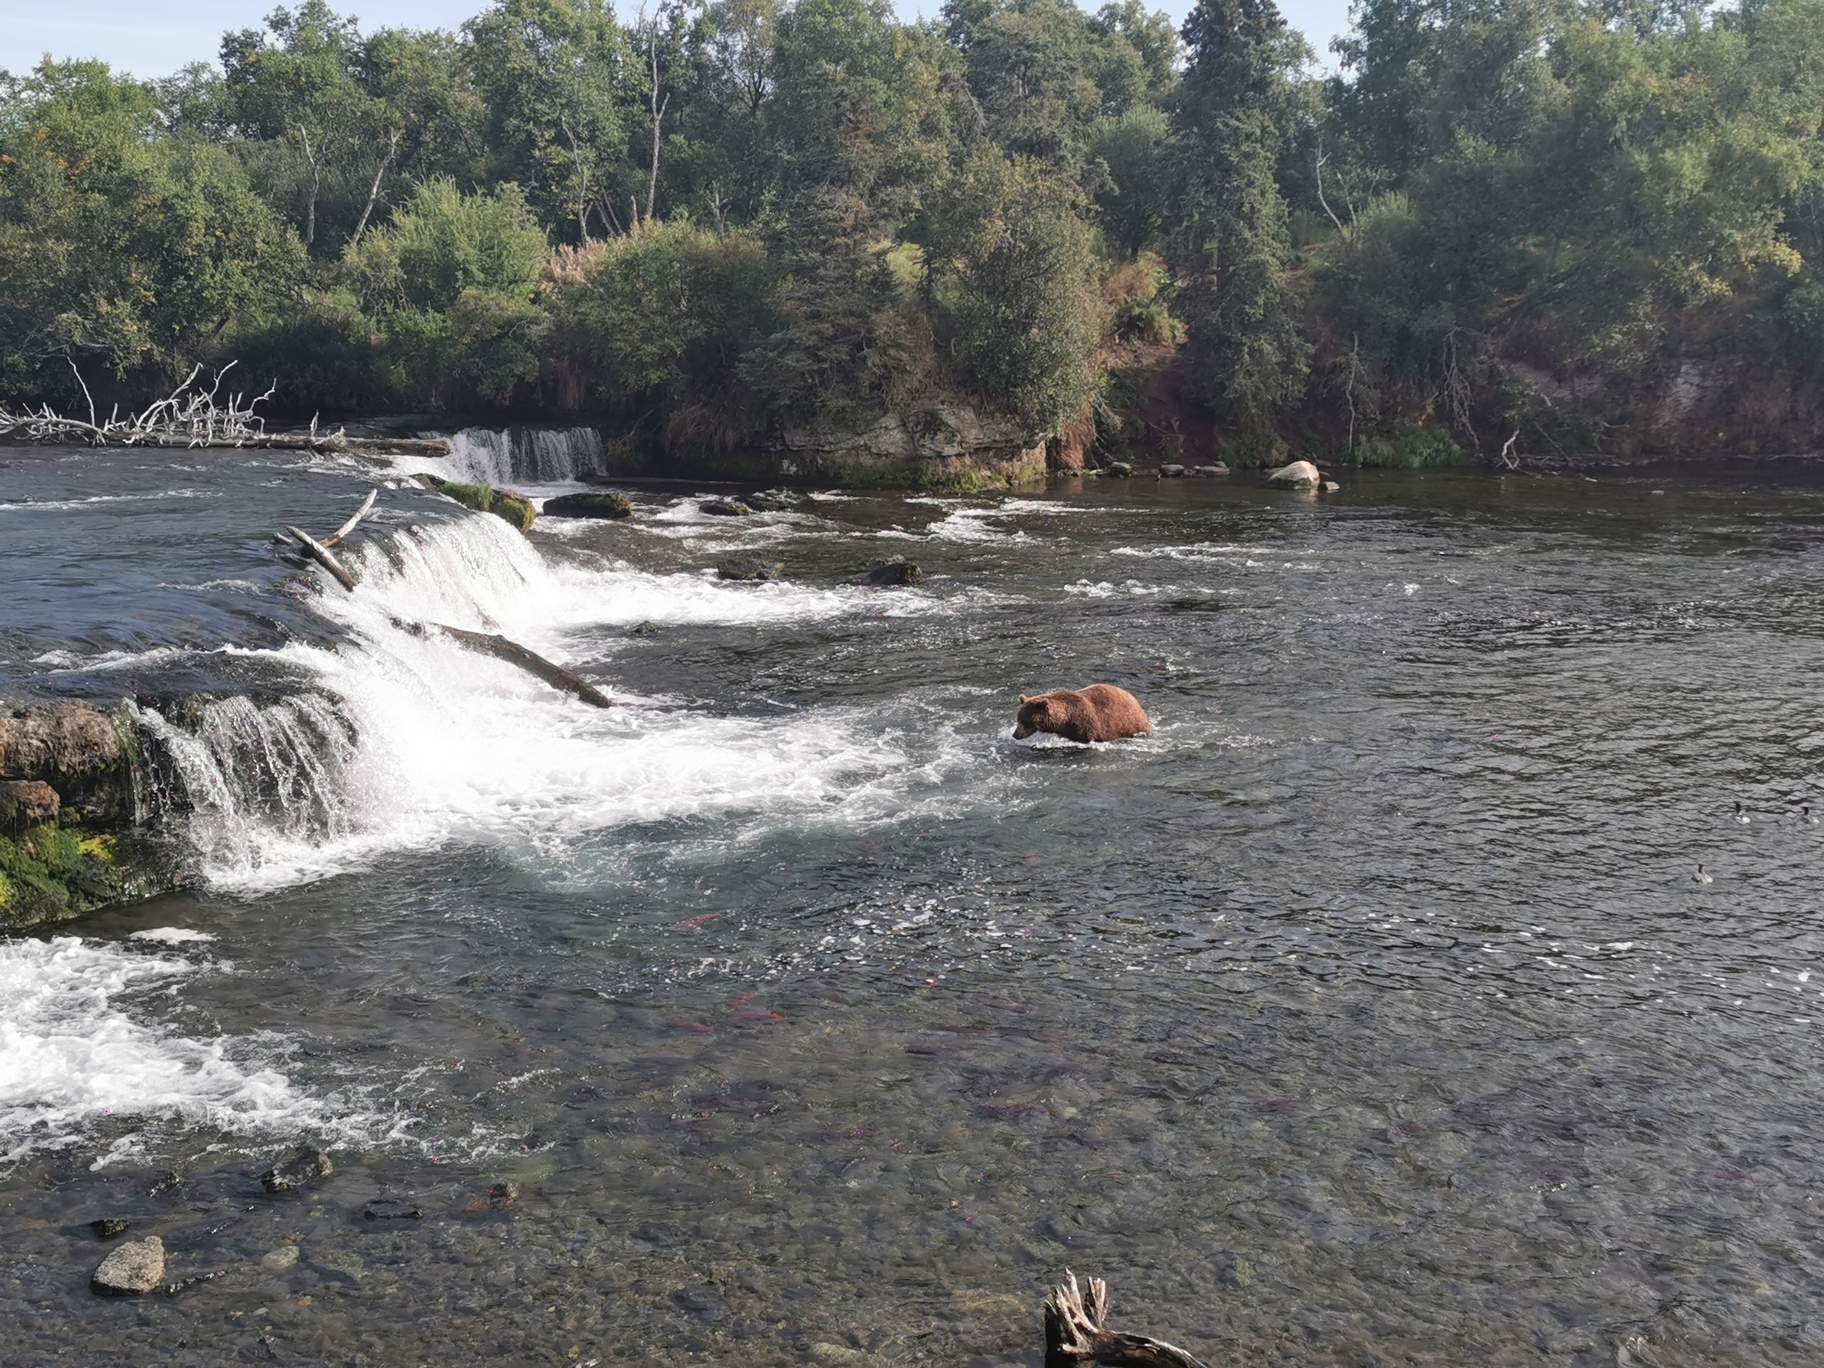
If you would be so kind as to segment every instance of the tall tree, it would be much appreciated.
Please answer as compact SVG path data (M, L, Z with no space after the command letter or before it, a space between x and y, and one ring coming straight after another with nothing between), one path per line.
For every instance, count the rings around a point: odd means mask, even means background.
M614 232L636 184L627 155L628 131L636 104L646 93L630 43L605 0L502 0L466 25L470 73L487 107L493 179L518 182L544 222L563 225L567 235L587 243L592 225Z
M1167 256L1180 283L1191 382L1200 396L1249 444L1271 443L1275 418L1302 392L1310 349L1301 333L1298 304L1289 281L1290 249L1286 206L1274 176L1289 100L1288 74L1303 55L1303 42L1288 30L1272 0L1201 0L1182 29L1189 58L1175 107L1177 208Z

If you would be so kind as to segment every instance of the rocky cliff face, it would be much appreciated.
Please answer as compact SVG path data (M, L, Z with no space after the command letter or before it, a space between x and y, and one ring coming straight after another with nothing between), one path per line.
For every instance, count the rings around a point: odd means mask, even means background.
M178 886L184 881L171 849L140 826L137 794L141 760L139 743L130 717L85 704L65 703L0 713L0 930L14 930L64 920L106 905L141 898Z
M883 417L865 429L792 428L780 432L770 446L778 477L786 479L826 481L854 487L931 487L969 489L1022 483L1043 478L1046 470L1047 439L1006 418L982 417L966 405L938 403Z

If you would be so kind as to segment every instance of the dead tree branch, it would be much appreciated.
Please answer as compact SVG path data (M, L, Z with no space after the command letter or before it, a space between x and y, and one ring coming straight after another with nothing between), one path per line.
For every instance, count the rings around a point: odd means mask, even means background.
M1089 1278L1087 1290L1081 1289L1074 1273L1067 1271L1068 1282L1053 1288L1045 1304L1046 1368L1081 1368L1089 1363L1111 1365L1117 1368L1205 1368L1194 1356L1176 1346L1141 1335L1114 1332L1106 1327L1108 1292L1103 1279Z
M288 525L285 530L302 544L308 555L351 593L357 589L357 582L351 572L347 570L328 548L297 527Z
M269 433L255 409L274 395L277 382L262 394L246 399L237 391L222 395L223 384L236 363L232 362L217 372L208 390L199 388L200 364L169 394L138 413L97 422L92 399L79 371L76 375L91 409L89 422L59 414L47 405L15 412L0 404L0 438L16 437L43 442L80 442L95 446L206 447L300 450L328 453L358 452L445 455L451 450L447 439L381 438L349 437L344 430L318 434L314 424L308 433Z

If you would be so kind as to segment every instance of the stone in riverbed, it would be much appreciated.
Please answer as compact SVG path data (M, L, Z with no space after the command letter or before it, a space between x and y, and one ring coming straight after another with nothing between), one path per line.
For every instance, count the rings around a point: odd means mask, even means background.
M922 570L916 564L908 562L904 556L896 555L884 561L878 562L866 572L852 581L856 584L878 586L908 586L920 584L923 578Z
M1133 473L1133 467L1131 463L1125 462L1112 462L1102 468L1102 473L1105 477L1120 478L1130 478Z
M1322 475L1316 466L1308 460L1300 460L1266 472L1262 477L1264 483L1302 489L1313 489L1322 485Z
M260 1180L268 1192L276 1193L293 1190L304 1185L330 1176L334 1170L330 1158L311 1147L301 1147L283 1159L261 1175Z
M624 495L616 493L604 494L578 494L558 496L545 501L541 510L543 516L570 518L620 519L632 516L631 501Z
M733 581L769 581L778 579L784 570L784 562L766 559L756 556L739 556L720 562L717 567L718 579Z
M810 1355L815 1362L828 1368L856 1368L869 1362L869 1355L861 1350L827 1341L814 1343L810 1349Z
M104 1217L89 1221L90 1229L101 1239L106 1240L115 1238L124 1233L130 1228L130 1222L122 1218Z
M731 500L713 499L705 501L699 505L699 511L705 515L729 517L747 516L752 512L746 504Z
M370 1220L413 1220L422 1218L424 1214L423 1210L414 1204L400 1199L376 1198L366 1203L363 1210L363 1216Z
M1178 478L1184 476L1185 468L1182 464L1174 463L1165 463L1160 466L1158 472L1161 478Z
M260 1268L270 1272L283 1272L298 1264L300 1257L300 1251L298 1246L291 1244L284 1244L270 1251L259 1259Z
M135 1296L147 1294L158 1289L162 1283L166 1261L164 1248L159 1237L151 1236L143 1240L123 1244L115 1248L92 1274L91 1289L100 1295Z
M1219 462L1213 464L1201 465L1194 468L1194 473L1200 476L1209 477L1222 477L1230 474L1230 468L1224 463Z
M485 1198L487 1208L495 1210L507 1210L517 1201L520 1191L518 1185L510 1180L494 1183L489 1189Z

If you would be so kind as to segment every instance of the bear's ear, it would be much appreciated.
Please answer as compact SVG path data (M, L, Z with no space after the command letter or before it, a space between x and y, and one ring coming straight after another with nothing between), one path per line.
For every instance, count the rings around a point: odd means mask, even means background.
M1027 695L1021 694L1018 701L1023 705L1031 701Z

